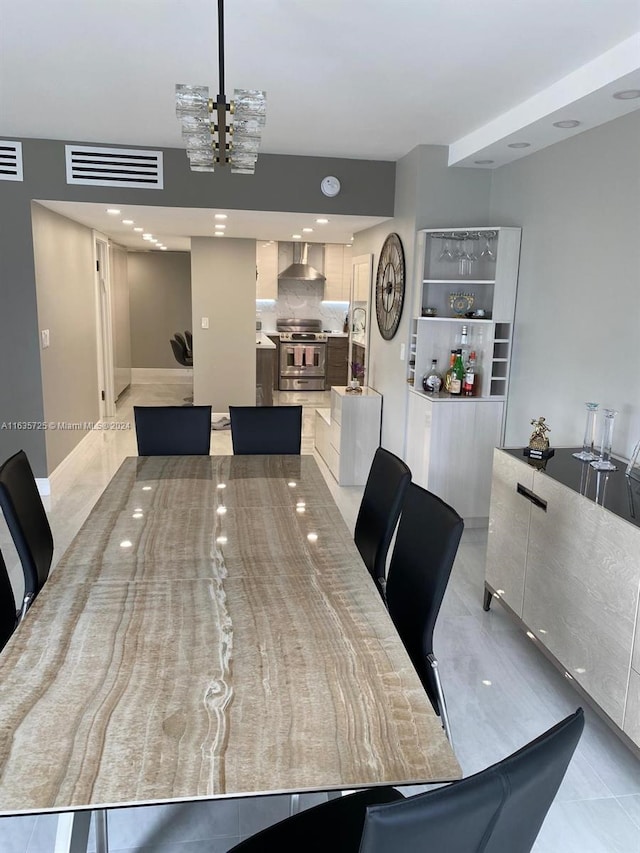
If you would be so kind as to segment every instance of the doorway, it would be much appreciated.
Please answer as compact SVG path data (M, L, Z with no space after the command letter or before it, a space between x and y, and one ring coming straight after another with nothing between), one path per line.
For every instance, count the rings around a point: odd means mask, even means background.
M116 413L114 386L113 347L113 337L111 315L111 299L108 238L94 231L95 286L96 290L97 359L100 418L113 417Z

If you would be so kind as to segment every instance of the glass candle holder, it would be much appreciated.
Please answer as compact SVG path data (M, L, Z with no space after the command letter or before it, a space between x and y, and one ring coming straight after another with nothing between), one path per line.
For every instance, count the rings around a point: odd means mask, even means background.
M609 471L616 470L616 466L611 461L612 439L616 413L614 409L604 409L604 421L599 458L591 462L591 466L599 470Z
M598 456L594 449L596 416L599 405L598 403L586 402L587 416L583 441L582 450L573 454L574 457L583 461L591 461L597 459Z

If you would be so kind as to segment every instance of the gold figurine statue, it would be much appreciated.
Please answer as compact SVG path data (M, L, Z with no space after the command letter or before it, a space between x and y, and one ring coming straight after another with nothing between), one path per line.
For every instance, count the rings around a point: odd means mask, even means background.
M546 433L550 432L550 428L546 425L544 416L537 419L531 419L531 425L535 426L530 438L528 447L533 450L542 451L547 451L549 448L549 440Z

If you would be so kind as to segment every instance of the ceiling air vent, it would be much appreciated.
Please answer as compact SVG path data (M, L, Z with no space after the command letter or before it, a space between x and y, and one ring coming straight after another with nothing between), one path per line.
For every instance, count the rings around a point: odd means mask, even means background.
M23 181L22 146L20 142L6 141L0 139L0 180L19 181Z
M163 189L163 156L161 151L65 145L66 161L67 183L77 185L109 186Z

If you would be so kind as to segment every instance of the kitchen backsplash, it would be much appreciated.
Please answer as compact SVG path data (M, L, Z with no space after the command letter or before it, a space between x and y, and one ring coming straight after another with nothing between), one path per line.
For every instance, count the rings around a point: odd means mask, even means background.
M260 317L264 331L274 331L276 327L276 321L280 318L299 318L322 319L323 329L334 331L342 331L345 318L349 306L347 302L322 302L323 284L319 282L309 282L280 280L278 288L278 298L275 302L268 300L256 300L256 310Z

